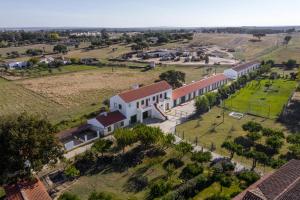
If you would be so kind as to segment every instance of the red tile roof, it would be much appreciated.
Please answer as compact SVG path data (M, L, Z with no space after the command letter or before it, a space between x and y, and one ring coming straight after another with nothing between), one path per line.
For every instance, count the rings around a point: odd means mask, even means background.
M48 193L45 187L42 182L38 179L34 180L36 181L26 181L20 182L17 184L7 186L3 187L5 188L6 195L5 200L51 200L51 198Z
M252 200L256 199L263 200L271 200L275 199L280 200L293 200L300 199L300 160L291 160L275 172L264 177L252 185L232 200Z
M188 94L198 90L206 87L213 84L214 83L225 80L229 79L223 74L217 74L215 75L201 80L187 85L174 90L173 93L172 98L175 100L184 96Z
M127 103L129 103L136 100L150 96L157 93L162 92L169 89L173 89L172 88L166 81L159 81L161 82L154 83L150 85L128 91L123 92L118 95Z
M248 62L246 63L240 64L232 68L233 70L238 71L238 72L248 68L255 64L260 64L260 62L258 61L250 61L252 62Z
M123 114L118 111L113 111L115 112L111 112L107 113L107 115L102 114L95 118L105 127L106 127L118 122L125 120L126 118Z

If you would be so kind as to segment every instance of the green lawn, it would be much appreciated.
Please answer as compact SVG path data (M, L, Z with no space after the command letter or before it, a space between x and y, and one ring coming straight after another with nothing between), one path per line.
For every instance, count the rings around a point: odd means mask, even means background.
M206 188L193 198L193 200L204 200L209 197L216 193L220 192L221 195L229 197L233 194L236 194L236 192L240 192L241 190L239 186L239 181L237 180L235 180L231 186L230 188L223 187L221 192L221 187L220 183L216 182L212 184L212 185L207 188Z
M184 138L194 143L197 137L198 144L207 148L210 148L213 143L216 148L215 152L225 156L229 156L229 153L225 149L221 148L222 143L227 139L233 139L240 136L244 136L248 133L241 128L243 124L249 121L254 121L259 123L266 128L270 128L284 131L287 135L287 128L282 125L274 120L257 117L246 115L240 120L230 117L229 114L231 112L225 112L224 119L224 123L222 123L222 116L223 110L215 106L211 111L205 114L200 117L186 122L176 127L177 132L181 138L184 133ZM234 158L235 161L239 161L247 166L251 166L252 160L241 157L235 155ZM286 142L282 148L281 147L280 153L283 154L287 152L287 146ZM263 171L268 171L273 170L270 168L264 168L261 166L257 166ZM259 142L264 143L263 139Z
M291 94L297 85L295 81L286 80L282 79L272 81L266 80L262 80L261 82L255 81L248 83L246 87L237 92L225 101L225 107L229 109L244 113L249 113L264 117L271 118L277 118L280 114L284 106L287 102ZM268 89L266 86L266 84L272 84Z

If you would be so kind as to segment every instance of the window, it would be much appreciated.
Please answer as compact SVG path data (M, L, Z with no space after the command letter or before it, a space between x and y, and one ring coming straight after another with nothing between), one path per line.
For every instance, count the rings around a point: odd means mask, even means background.
M124 125L124 121L122 121L120 125L122 128Z
M164 98L167 99L167 93L164 93Z
M137 108L139 108L139 102L136 103Z
M155 96L153 96L153 101L155 101Z
M114 103L114 108L117 108L117 103Z
M122 108L122 105L120 103L119 105L119 110L123 109Z
M143 101L142 99L141 104L144 105L144 100Z
M162 94L160 94L160 98L162 98Z
M131 107L131 103L129 103L128 106Z
M107 128L108 132L111 132L111 126L110 126L108 127Z

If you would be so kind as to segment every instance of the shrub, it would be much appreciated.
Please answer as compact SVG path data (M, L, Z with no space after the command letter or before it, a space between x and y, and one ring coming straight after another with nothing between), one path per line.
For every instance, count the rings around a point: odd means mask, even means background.
M246 123L242 126L243 130L251 132L258 132L262 130L262 125L256 122L250 121Z
M79 176L80 175L80 171L78 169L77 170L75 166L70 166L66 168L64 172L65 175L69 178L74 178Z
M287 138L287 142L291 144L300 144L300 134L296 134L294 135L289 135Z
M148 178L145 176L136 176L138 177L134 177L129 180L129 184L130 184L131 191L138 192L142 190L147 187L149 182L148 183Z
M260 179L260 177L256 172L252 171L242 171L244 172L240 172L237 176L239 179L245 181L247 185L248 186L252 184L258 180Z
M266 143L267 145L277 151L281 148L284 142L277 136L274 136L267 138Z
M153 184L150 188L150 196L153 198L159 197L164 195L169 192L171 188L171 184L170 183L166 181L161 179L161 180L158 181Z
M183 166L184 164L185 163L178 158L170 158L170 159L165 162L164 162L163 166L166 170L166 167L170 165L170 164L174 166L175 168L176 169L177 169Z
M92 192L89 197L88 200L111 200L113 199L112 196L103 192L98 193L96 192Z
M60 200L80 200L80 198L76 195L75 195L67 192L63 194L57 199Z
M219 194L214 194L214 195L207 198L204 200L230 200L230 198L226 196Z
M188 180L195 177L196 176L202 173L203 171L203 167L197 164L198 163L194 163L192 164L188 164L182 171L180 175L181 178L185 180Z

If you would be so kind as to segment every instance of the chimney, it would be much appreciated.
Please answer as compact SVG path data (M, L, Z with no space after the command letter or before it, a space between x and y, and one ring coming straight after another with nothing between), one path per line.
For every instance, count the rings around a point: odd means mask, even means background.
M133 86L132 84L132 89L138 89L139 87L139 85L138 84L134 84Z
M107 116L107 112L105 111L103 112L102 113L101 111L100 116L105 116L106 117Z

